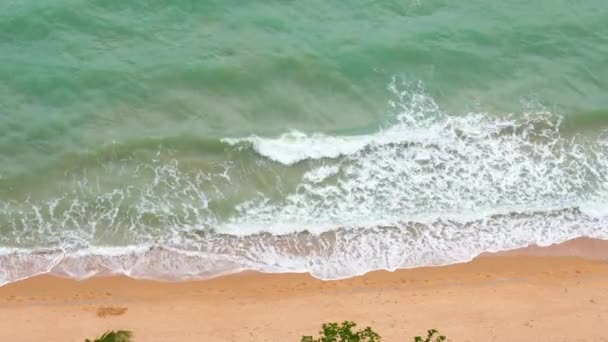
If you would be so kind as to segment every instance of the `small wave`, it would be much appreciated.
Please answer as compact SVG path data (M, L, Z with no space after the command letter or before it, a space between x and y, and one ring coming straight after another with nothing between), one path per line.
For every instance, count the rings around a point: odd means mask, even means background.
M309 159L336 158L355 154L371 146L380 146L390 144L406 142L419 143L431 143L439 136L431 131L440 128L430 125L439 117L443 116L434 100L420 91L421 86L419 83L414 90L399 91L393 82L389 88L396 96L396 100L390 102L391 106L396 113L397 123L375 133L363 135L346 136L328 135L320 133L308 134L295 130L283 134L276 138L261 137L256 135L242 138L223 138L222 142L235 146L247 146L252 148L259 154L271 160L288 166Z
M86 279L94 276L123 275L134 278L170 281L206 279L247 270L272 273L295 272L306 273L323 280L348 278L375 270L394 270L400 268L443 265L467 261L484 252L514 249L532 244L547 245L582 236L606 239L608 235L603 229L608 223L608 216L589 216L577 207L546 211L528 211L491 215L467 221L460 221L448 218L439 218L431 222L406 221L381 225L331 229L316 235L307 231L280 235L261 233L245 236L237 236L204 230L189 232L188 243L177 246L147 245L116 247L90 247L76 250L7 248L0 250L0 286L12 282L41 274L50 274L77 279Z
M334 159L344 156L351 155L371 146L379 146L396 143L407 142L429 142L430 138L427 131L421 130L404 130L397 126L384 131L369 135L347 136L331 136L318 133L309 135L296 130L284 134L276 138L266 138L255 136L244 138L226 138L221 141L234 146L250 146L259 154L276 162L289 166L305 160L329 158Z

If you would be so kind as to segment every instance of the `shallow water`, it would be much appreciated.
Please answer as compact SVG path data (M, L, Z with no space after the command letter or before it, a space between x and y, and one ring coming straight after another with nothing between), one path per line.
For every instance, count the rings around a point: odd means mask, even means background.
M0 6L0 284L47 271L83 278L100 273L119 273L148 278L177 278L206 277L248 269L275 272L309 272L322 279L344 278L372 270L442 264L466 260L481 252L519 247L532 243L548 244L579 236L608 237L608 5L601 1L547 1L498 3L486 0L451 3L446 1L259 3L224 1L175 1L167 3L61 0L43 3L11 2Z

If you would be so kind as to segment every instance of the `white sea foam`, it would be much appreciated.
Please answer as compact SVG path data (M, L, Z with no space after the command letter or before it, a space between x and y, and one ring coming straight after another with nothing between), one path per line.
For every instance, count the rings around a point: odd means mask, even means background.
M303 180L314 183L318 183L323 181L329 177L336 175L339 171L339 166L335 165L330 166L324 165L307 172L303 177Z
M335 158L355 154L368 147L404 142L432 143L433 139L440 138L433 130L442 128L430 124L443 115L436 103L427 95L420 91L422 86L418 85L414 90L398 90L394 82L389 88L395 93L396 99L390 102L391 106L396 113L397 123L372 134L348 136L329 135L318 133L308 134L295 130L283 134L276 138L267 138L254 135L249 137L241 138L228 138L222 139L223 142L236 146L250 144L257 153L281 164L290 165L309 159Z
M118 273L136 277L168 279L204 278L245 269L269 272L308 272L322 279L344 278L372 270L444 264L468 260L481 252L515 248L534 243L545 245L580 236L608 238L608 141L605 136L565 138L560 132L560 117L539 108L501 118L484 113L449 115L418 87L401 87L394 83L393 119L375 133L356 136L337 136L289 132L277 138L250 137L225 141L259 155L254 164L228 160L205 171L184 169L177 160L139 165L134 174L110 174L114 178L124 177L128 186L105 189L86 179L78 182L76 190L46 201L0 201L0 222L3 232L0 245L20 247L0 251L0 283L48 272L79 278L97 274ZM117 236L126 247L104 248ZM281 173L262 157L280 164Z
M257 136L236 139L230 138L223 139L223 141L232 145L250 144L256 152L272 160L285 165L291 165L309 159L336 158L354 154L368 147L404 142L429 142L428 130L404 130L399 125L373 134L353 136L330 136L318 133L309 135L295 130L275 138L264 138Z
M73 251L61 250L0 249L0 285L39 274L47 273L79 279L102 275L124 275L136 278L166 280L204 279L245 270L265 272L307 272L320 279L341 279L380 269L394 270L400 268L448 264L466 261L485 251L495 251L515 248L532 244L547 245L582 236L608 239L606 228L608 218L585 215L576 209L494 215L466 222L459 222L443 218L432 222L396 222L389 226L376 225L335 229L318 234L303 232L284 235L260 234L241 236L212 234L208 236L202 235L179 247L155 246L91 247Z

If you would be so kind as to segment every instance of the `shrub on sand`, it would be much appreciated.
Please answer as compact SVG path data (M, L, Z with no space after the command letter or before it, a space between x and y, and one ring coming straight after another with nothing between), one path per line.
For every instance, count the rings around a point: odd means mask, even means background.
M105 333L100 337L92 341L88 339L85 340L85 342L131 342L132 334L132 332L123 330L119 330L115 331L109 331Z
M312 336L303 336L300 342L377 342L381 341L381 337L369 327L362 330L355 331L351 330L356 327L356 323L348 321L344 321L340 326L338 323L326 323L322 325L322 329L319 333L321 336L315 340Z
M369 326L362 330L354 331L352 329L356 327L356 323L349 321L345 321L340 324L336 323L323 323L319 338L314 338L311 336L304 336L301 338L301 342L380 342L381 338L378 333L374 332ZM447 341L446 336L440 335L438 331L433 329L427 331L427 335L425 338L418 336L414 337L414 342L443 342Z
M427 331L427 337L425 338L420 337L422 336L417 336L414 338L414 342L442 342L446 341L446 336L440 335L439 336L439 332L435 329L432 329Z

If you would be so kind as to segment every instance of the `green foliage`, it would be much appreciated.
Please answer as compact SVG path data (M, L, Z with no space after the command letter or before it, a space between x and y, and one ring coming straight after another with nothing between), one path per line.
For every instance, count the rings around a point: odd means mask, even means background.
M434 329L430 329L432 330L428 330L426 339L419 336L416 336L414 339L415 342L442 342L446 341L446 336L441 335L440 336L438 331Z
M105 333L100 337L92 341L88 339L85 340L85 342L131 342L132 333L130 331L118 330L116 331L109 331Z
M321 336L316 339L311 336L303 336L300 342L377 342L381 341L381 337L369 327L367 327L363 330L353 331L353 328L357 325L353 322L345 321L340 325L337 323L329 323L323 324L322 329L319 333Z

